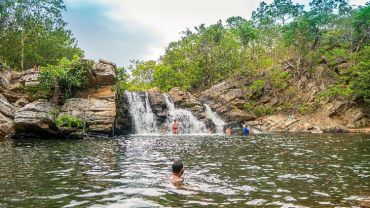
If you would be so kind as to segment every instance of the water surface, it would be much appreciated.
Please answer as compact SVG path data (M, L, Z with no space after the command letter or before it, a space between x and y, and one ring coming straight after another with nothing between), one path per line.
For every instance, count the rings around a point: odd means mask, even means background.
M281 207L346 207L357 206L359 200L370 196L370 139L368 135L256 135L247 138L239 137L209 136L133 136L125 138L83 140L20 140L0 142L0 207L163 207ZM185 178L186 186L182 189L177 189L168 182L172 160L180 157L185 163Z

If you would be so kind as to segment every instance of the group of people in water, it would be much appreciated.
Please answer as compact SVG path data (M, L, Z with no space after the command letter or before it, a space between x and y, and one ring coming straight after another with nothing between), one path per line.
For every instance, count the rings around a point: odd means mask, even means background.
M171 126L172 132L174 134L179 134L180 132L180 126L178 121L176 120L178 119L174 119ZM246 136L253 132L250 128L249 126L243 125L243 127L242 132L244 136ZM227 135L232 135L233 133L233 129L229 126L225 128L225 132L223 132ZM211 129L209 129L209 132L212 133Z

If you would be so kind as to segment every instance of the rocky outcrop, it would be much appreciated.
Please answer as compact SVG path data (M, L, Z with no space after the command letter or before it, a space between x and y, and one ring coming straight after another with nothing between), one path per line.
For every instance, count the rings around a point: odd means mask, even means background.
M9 103L5 97L1 94L0 95L0 113L1 113L6 116L12 118L14 118L15 108L12 104Z
M116 100L116 111L115 126L114 131L115 129L115 134L121 135L123 134L124 135L132 133L132 120L129 114L128 105L127 101L125 97L124 93L117 93Z
M240 123L256 119L256 116L249 113L242 109L245 102L245 96L248 92L241 87L240 83L225 81L212 87L197 94L198 99L203 103L207 104L215 111L221 116L221 118L227 122L238 122Z
M57 107L52 105L48 101L40 100L35 102L28 104L17 111L14 119L15 129L17 136L32 135L40 135L38 136L47 135L58 135L58 132L54 124L55 117L58 110Z
M12 119L7 117L0 113L0 141L11 136L14 132L14 123Z
M148 91L149 102L151 106L153 112L156 116L158 120L158 123L164 123L166 120L168 114L168 110L164 97L157 88L153 88Z
M209 128L213 129L214 125L212 121L207 117L205 113L205 109L204 105L195 98L196 97L189 92L187 92L183 91L178 88L173 88L169 93L169 95L171 99L177 108L182 108L191 111L194 116L205 124Z
M95 64L93 71L94 76L95 74L96 84L99 85L115 85L117 80L116 79L116 65L108 61L103 60L99 60L99 62Z
M64 115L66 114L74 117L79 118L86 124L86 128L88 128L88 132L95 133L106 134L111 135L113 131L113 127L116 114L116 107L114 98L110 99L106 99L88 98L89 99L81 98L73 98L67 100L61 109L60 115ZM67 132L71 133L70 131Z

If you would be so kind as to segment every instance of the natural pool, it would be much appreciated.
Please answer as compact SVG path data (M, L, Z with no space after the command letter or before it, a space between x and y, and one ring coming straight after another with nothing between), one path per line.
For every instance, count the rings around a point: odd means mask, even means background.
M255 135L247 138L239 137L211 136L132 136L125 138L82 140L33 140L0 142L0 207L162 207L249 207L346 207L357 206L359 200L370 196L370 137L366 135ZM169 183L170 167L173 159L180 157L185 164L185 178L186 188L177 190Z

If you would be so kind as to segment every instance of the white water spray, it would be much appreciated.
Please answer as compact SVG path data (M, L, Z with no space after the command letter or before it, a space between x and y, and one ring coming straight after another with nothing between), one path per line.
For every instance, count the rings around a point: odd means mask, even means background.
M129 112L133 120L134 125L136 134L148 134L157 133L158 131L156 121L150 105L148 95L149 94L145 93L145 101L143 101L143 100L138 92L132 92L126 91L125 93L126 95L129 107Z
M223 129L225 125L225 123L219 116L216 112L212 111L212 109L206 104L203 105L206 107L206 111L205 111L208 118L212 120L211 121L215 124L216 128L216 133L221 134L223 133Z
M190 111L183 109L176 109L173 102L171 100L167 94L164 94L165 101L167 106L169 110L169 115L167 119L167 124L169 132L171 132L171 125L173 120L175 119L179 121L179 127L180 131L182 134L207 133L207 130L205 124L197 119Z

